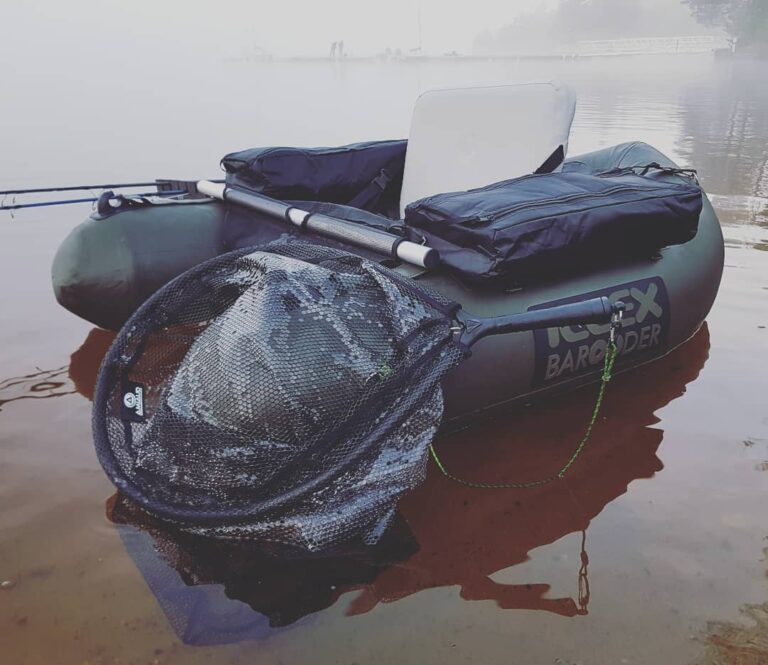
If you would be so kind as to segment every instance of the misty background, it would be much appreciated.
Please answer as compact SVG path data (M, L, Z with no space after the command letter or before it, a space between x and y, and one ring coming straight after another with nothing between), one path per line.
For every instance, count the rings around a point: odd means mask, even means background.
M1 89L0 94L0 184L32 186L118 178L208 177L217 175L219 158L227 152L255 145L336 145L354 141L407 136L413 102L420 92L433 87L497 84L524 80L558 78L574 86L580 98L576 124L593 113L604 127L595 135L598 145L574 135L571 149L590 149L621 140L644 139L682 159L671 124L677 122L676 112L654 123L661 104L672 104L697 81L711 76L713 43L729 53L757 53L768 44L768 0L476 0L472 2L418 1L310 0L276 3L249 0L187 1L125 0L3 0L4 37L0 42ZM646 61L630 58L572 58L588 40L712 36L694 61L684 55ZM332 62L329 57L332 44L344 41ZM628 95L642 98L633 109L627 106ZM647 52L648 43L638 42L639 52Z
M155 61L156 65L181 68L191 59L241 56L252 52L278 56L326 56L333 41L343 40L345 53L352 56L372 56L387 49L432 54L495 54L567 50L580 40L730 33L741 38L768 33L768 4L763 0L511 0L474 0L470 2L446 2L442 0L393 0L369 2L358 0L309 0L275 3L256 0L188 0L184 1L126 0L4 0L2 14L6 29L0 44L0 64L11 69L32 68L38 72L66 67L101 69Z

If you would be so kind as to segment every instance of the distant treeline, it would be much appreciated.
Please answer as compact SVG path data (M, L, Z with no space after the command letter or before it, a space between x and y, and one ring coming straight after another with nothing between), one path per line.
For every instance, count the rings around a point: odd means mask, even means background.
M518 17L514 22L493 31L486 30L474 40L473 51L477 54L509 54L539 52L565 52L574 48L579 41L641 37L662 37L683 36L712 33L716 28L728 28L714 18L704 21L697 13L693 5L711 6L717 4L743 4L768 5L768 0L685 0L685 4L671 0L561 0L555 9L538 11Z
M735 50L747 50L768 53L768 0L682 0L690 9L694 17L704 25L723 28L735 41Z

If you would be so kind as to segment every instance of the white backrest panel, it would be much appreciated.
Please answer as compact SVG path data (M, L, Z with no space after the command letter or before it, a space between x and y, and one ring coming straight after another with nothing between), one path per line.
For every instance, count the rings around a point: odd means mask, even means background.
M534 172L561 144L566 152L576 99L574 93L564 85L552 81L474 88L435 90L423 93L415 104L410 131L400 203L402 216L408 203L433 194L469 189Z

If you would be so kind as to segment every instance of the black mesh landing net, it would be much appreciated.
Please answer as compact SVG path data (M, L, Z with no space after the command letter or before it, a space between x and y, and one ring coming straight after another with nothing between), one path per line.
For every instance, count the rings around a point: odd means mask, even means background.
M443 407L440 378L463 358L464 350L453 338L451 328L457 305L372 261L324 247L286 239L257 249L239 250L202 264L169 283L134 313L117 338L102 364L94 405L93 430L100 462L119 490L150 513L194 533L221 537L250 538L313 550L335 546L355 536L376 543L393 516L398 497L424 479L429 444L440 423Z

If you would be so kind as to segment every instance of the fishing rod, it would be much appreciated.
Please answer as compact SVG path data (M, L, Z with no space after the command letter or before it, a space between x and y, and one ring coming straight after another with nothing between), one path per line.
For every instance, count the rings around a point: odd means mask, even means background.
M195 185L195 181L188 181L165 179L157 179L151 182L117 183L109 183L90 185L79 185L21 189L0 191L0 198L14 197L14 204L0 204L0 211L11 211L23 209L85 203L99 202L108 194L110 199L115 197L113 189L131 189L147 187L156 187L155 191L135 193L130 193L129 197L144 197L155 196L170 197L188 195L192 198L200 197ZM15 197L22 195L93 190L109 190L97 197L80 198L26 203L15 203ZM210 182L223 183L223 180L213 180Z
M100 201L103 196L86 198L58 200L53 201L4 205L0 205L0 211L10 211L22 209L74 204L85 203L91 203ZM158 192L145 192L133 194L130 197L142 197L157 196ZM182 190L168 192L163 192L163 196L181 195L187 193ZM115 197L114 193L111 193L110 199Z
M71 191L105 189L124 189L163 186L167 183L171 184L186 182L166 179L155 179L157 180L146 182L122 183L115 183L84 185L60 186L39 188L10 190L0 191L0 196L32 194ZM210 180L213 182L225 182L222 180Z
M156 181L151 182L129 183L114 183L87 185L66 186L46 187L42 188L22 189L0 191L0 196L45 193L71 191L75 191L97 189L123 189L145 187L151 187L156 185Z

